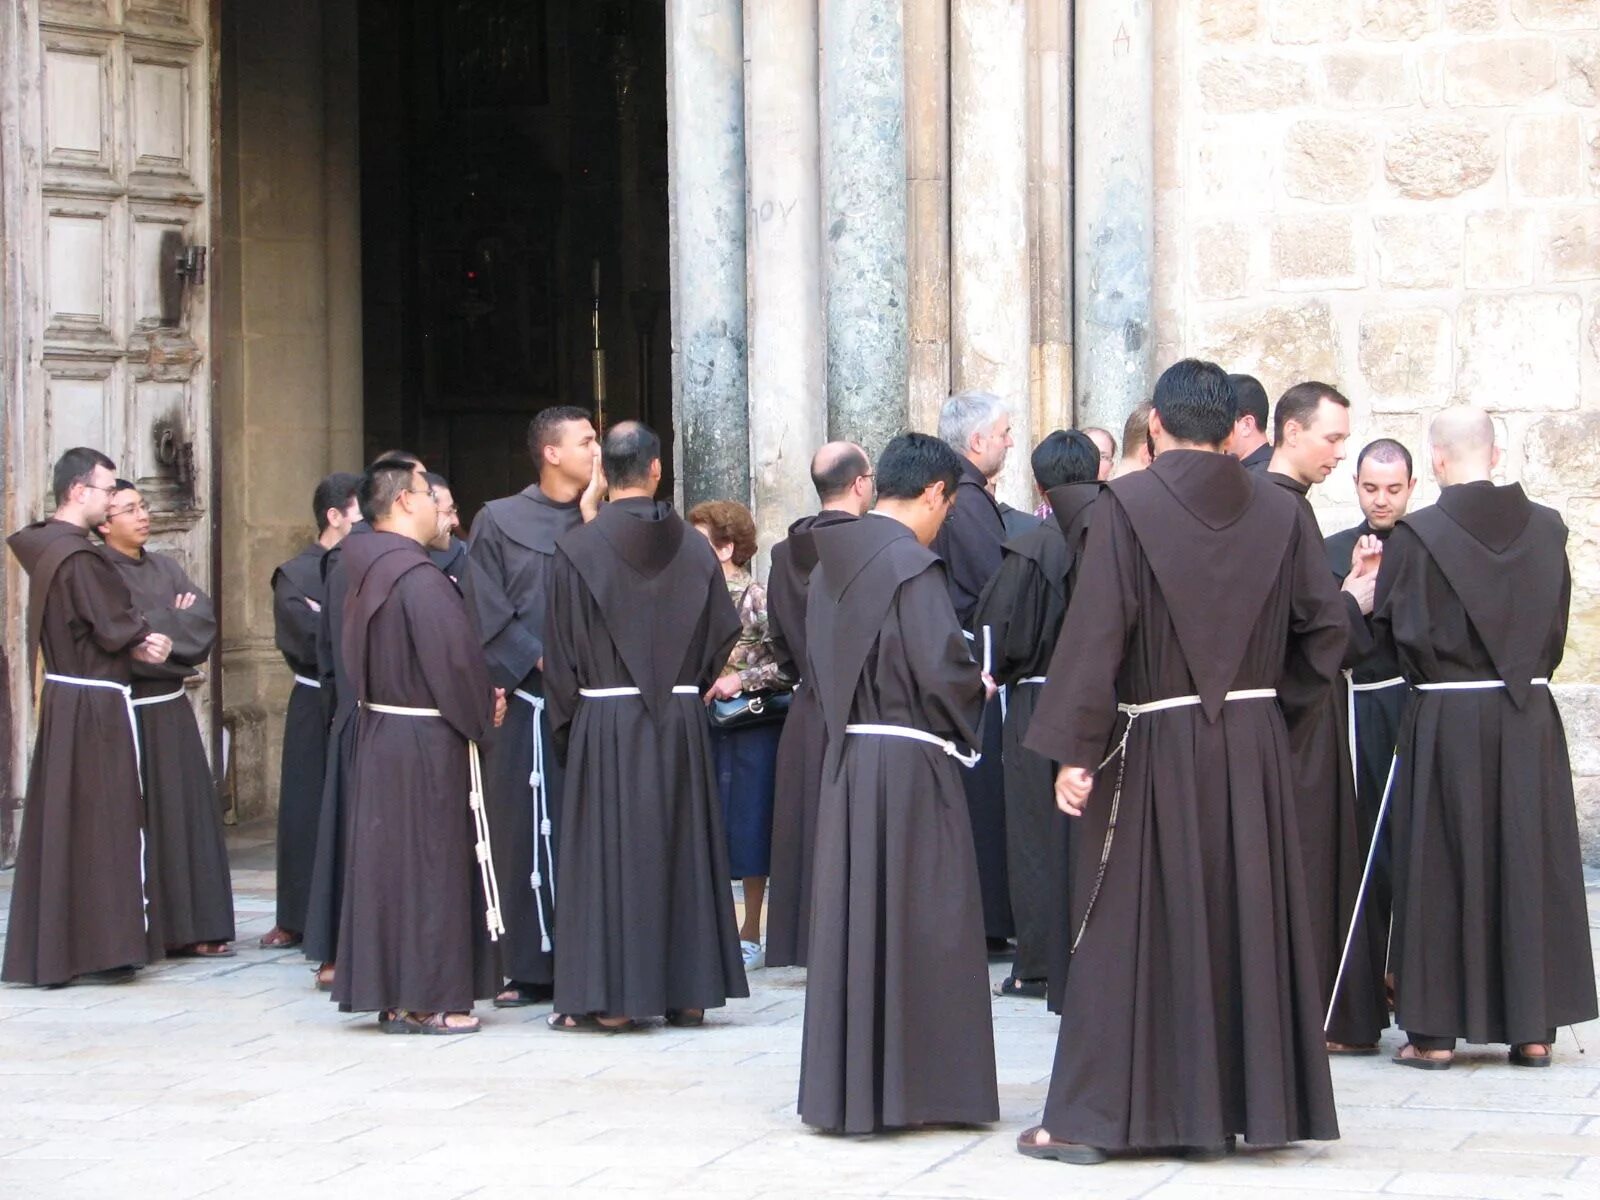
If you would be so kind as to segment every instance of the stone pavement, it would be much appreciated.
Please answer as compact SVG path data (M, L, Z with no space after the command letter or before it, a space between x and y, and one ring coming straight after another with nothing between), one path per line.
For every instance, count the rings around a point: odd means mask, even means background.
M297 953L253 949L272 919L271 831L255 827L233 837L242 952L235 960L163 963L124 987L0 988L0 1200L215 1197L219 1200L380 1197L390 1200L541 1200L546 1197L992 1197L1057 1196L1197 1200L1265 1198L1268 1190L1331 1200L1373 1194L1499 1199L1600 1197L1600 1022L1578 1029L1595 1057L1581 1056L1563 1029L1555 1067L1541 1073L1507 1067L1502 1052L1472 1051L1437 1077L1392 1066L1382 1059L1334 1062L1343 1141L1240 1154L1223 1163L1119 1162L1088 1168L1031 1162L1013 1152L1014 1135L1038 1118L1056 1030L1038 1002L995 1001L1002 1121L992 1129L918 1132L862 1140L809 1134L794 1116L804 978L797 969L753 972L753 996L718 1012L699 1032L660 1027L626 1037L563 1036L542 1028L544 1009L503 1012L484 1007L485 1031L469 1038L382 1037L370 1016L346 1017L312 988L310 970ZM1590 877L1591 928L1600 929L1600 877ZM0 873L0 911L9 896L10 872Z

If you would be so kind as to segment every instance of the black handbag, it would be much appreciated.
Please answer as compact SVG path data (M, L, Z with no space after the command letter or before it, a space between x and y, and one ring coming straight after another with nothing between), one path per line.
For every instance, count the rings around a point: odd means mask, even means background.
M793 695L789 690L779 691L744 693L732 698L714 700L709 709L709 718L713 728L730 731L784 721Z

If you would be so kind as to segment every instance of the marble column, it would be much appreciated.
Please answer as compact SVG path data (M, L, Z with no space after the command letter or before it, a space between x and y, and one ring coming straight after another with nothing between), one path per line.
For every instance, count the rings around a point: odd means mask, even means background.
M1077 4L1074 50L1076 119L1074 125L1075 167L1075 420L1078 425L1100 425L1116 431L1134 405L1149 397L1154 347L1152 323L1152 267L1154 230L1153 25L1151 0L1099 0Z
M821 116L824 206L826 350L829 434L857 440L874 456L889 439L906 428L908 351L906 207L905 86L902 0L828 0L821 13Z
M749 394L752 490L759 544L764 551L785 534L788 523L816 506L809 474L810 456L828 438L821 286L821 236L818 113L818 0L760 0L745 6L747 168L749 178L748 249Z
M951 391L950 302L950 0L905 0L904 14L908 225L908 314L909 330L908 399L910 428L926 432L935 432L940 408Z
M1027 456L1032 447L1030 389L1030 281L1027 210L1028 172L1027 131L1027 0L954 0L951 9L951 340L954 391L992 391L1008 404L1016 446L997 484L997 496L1019 507L1033 508Z
M1031 394L1035 437L1072 424L1072 270L1070 227L1071 199L1071 0L1029 0L1029 70L1028 74L1030 251L1033 285Z
M750 461L746 351L746 197L743 77L743 24L740 0L667 0L669 203L672 247L672 318L676 472L685 509L705 499L750 500Z

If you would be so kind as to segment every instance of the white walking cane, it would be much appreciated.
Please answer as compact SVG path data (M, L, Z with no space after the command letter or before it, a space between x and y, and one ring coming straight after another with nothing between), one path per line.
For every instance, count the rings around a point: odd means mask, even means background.
M1347 966L1356 930L1362 917L1368 887L1376 856L1379 841L1392 794L1399 760L1397 752L1392 758L1379 810L1377 814L1349 930L1345 939L1343 949L1324 1024L1324 1034L1328 1030Z

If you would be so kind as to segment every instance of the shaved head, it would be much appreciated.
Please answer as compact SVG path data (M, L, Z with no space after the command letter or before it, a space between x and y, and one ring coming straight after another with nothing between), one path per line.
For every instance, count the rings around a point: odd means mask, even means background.
M1429 434L1430 449L1435 473L1442 485L1488 478L1499 459L1493 423L1488 414L1473 406L1456 405L1445 408L1431 422Z
M820 501L826 504L843 496L859 478L871 473L871 464L864 450L857 444L847 441L834 441L826 444L818 450L811 461L810 470L812 480Z

